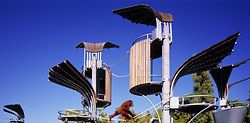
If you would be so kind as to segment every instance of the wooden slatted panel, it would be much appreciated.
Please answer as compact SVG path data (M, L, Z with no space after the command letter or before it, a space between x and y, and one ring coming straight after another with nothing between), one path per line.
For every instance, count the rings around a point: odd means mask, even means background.
M150 81L150 40L143 40L139 42L138 42L131 47L130 52L130 89L138 85L139 85L151 82Z
M109 68L106 68L105 73L105 80L106 78L105 82L106 80L105 93L105 101L110 102L111 102L112 97L111 99L112 87L112 77L111 72Z

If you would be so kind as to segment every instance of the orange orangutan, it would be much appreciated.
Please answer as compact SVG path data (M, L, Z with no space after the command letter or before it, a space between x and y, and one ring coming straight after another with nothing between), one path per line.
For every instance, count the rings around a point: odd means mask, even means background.
M134 106L133 105L133 101L132 100L128 100L124 102L115 112L115 113L110 115L109 118L110 120L114 117L120 114L122 116L126 119L124 120L129 120L133 119L134 115L135 114L131 113L130 109L129 111L130 107Z

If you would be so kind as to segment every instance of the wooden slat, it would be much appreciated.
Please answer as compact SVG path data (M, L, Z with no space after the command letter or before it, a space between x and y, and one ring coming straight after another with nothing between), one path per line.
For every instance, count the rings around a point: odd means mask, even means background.
M105 94L105 101L110 102L111 102L111 98L112 88L112 77L111 72L109 68L108 67L105 71L105 76L106 82L105 91L106 89Z
M130 89L138 85L145 84L150 82L150 40L143 40L139 42L138 42L131 47L130 52Z

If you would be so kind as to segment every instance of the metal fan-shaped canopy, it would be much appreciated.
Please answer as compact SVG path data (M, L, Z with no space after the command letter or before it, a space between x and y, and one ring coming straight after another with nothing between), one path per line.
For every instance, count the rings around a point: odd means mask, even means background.
M218 65L226 56L230 55L233 50L234 45L235 46L237 38L238 38L239 34L239 32L236 33L230 36L222 41L195 55L190 58L179 67L175 73L172 80L171 87L172 91L179 78L185 75L190 74L206 71L213 69L218 67Z
M20 104L13 104L9 105L6 105L3 107L7 109L4 109L4 111L15 115L15 112L18 116L18 117L23 119L24 118L25 118L24 112Z
M138 23L147 25L156 26L156 18L163 22L173 22L173 18L171 14L169 13L164 13L158 12L153 9L147 5L143 4L138 4L140 5L130 6L128 7L115 10L113 10L113 13L117 14L133 22L134 23Z
M91 104L91 102L96 102L96 96L93 88L86 78L71 64L68 60L65 61L53 67L49 70L49 81L53 82L60 85L74 90L82 94L88 106L92 105Z
M86 42L82 42L75 47L77 48L86 48L84 49L88 52L100 52L104 49L102 48L119 48L119 46L111 43L109 42L92 43Z

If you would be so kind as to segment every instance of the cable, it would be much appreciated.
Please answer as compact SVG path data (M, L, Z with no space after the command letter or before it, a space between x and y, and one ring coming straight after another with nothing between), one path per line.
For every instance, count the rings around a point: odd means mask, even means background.
M196 114L188 123L190 123L201 113L207 109L214 105L215 104L211 104Z
M152 105L151 107L140 113L135 116L136 119L137 117L138 119L139 115L141 115L146 112L152 109L153 108L154 108ZM155 106L159 105L163 102L160 102L154 105ZM157 108L161 107L160 105L159 107Z
M113 73L111 74L114 76L120 78L128 77L130 74L122 75L117 75Z
M125 56L119 61L112 65L110 65L110 67L114 67L122 62L126 59L130 52L128 51L127 51Z
M134 117L137 117L134 119L142 118L140 117L147 116L149 114L150 114L154 111L151 111L147 113L144 115L142 115L145 111L142 113L140 113ZM161 107L161 105L156 108L157 109L161 108ZM157 118L156 118L156 119L160 120ZM153 107L152 106L152 108L153 108ZM148 111L148 110L147 109L147 111ZM142 116L139 116L140 115Z
M146 96L142 94L140 95L143 96L148 102L149 100L150 105L151 104L155 111L158 117L159 123L161 123L160 115L159 114L156 107L155 106L150 99ZM134 116L138 118L139 115ZM160 101L160 103L161 103L161 102ZM158 105L158 104L157 103L157 105Z

